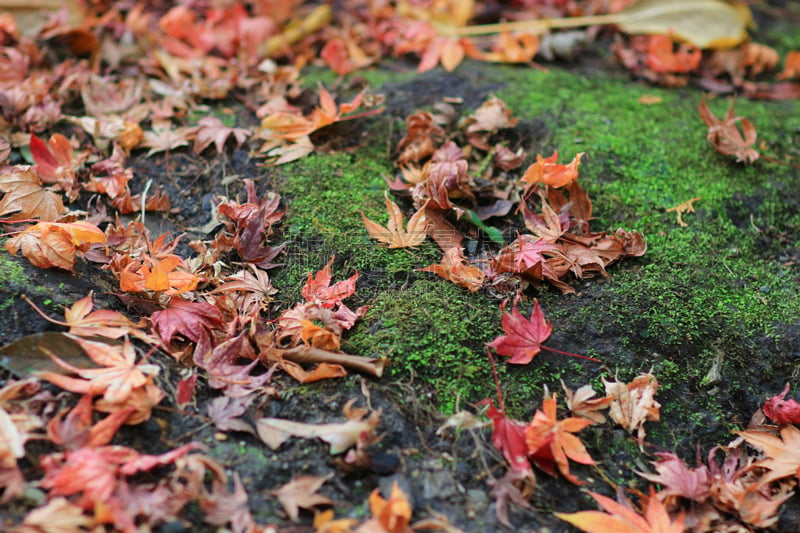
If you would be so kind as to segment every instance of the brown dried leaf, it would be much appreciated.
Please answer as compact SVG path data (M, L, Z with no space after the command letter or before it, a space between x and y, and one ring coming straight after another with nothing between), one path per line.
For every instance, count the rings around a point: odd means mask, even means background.
M42 187L42 182L30 166L16 165L16 166L0 168L0 191L6 193L0 201L0 217L13 213L7 220L18 220L34 218L38 218L44 221L55 221L66 210L59 195Z
M660 417L660 404L654 399L658 386L657 379L650 373L638 375L630 384L604 381L606 395L614 398L609 409L609 416L632 434L635 430L642 448L645 435L644 423L648 421L658 421Z
M753 163L759 158L759 153L753 147L757 139L756 129L750 121L742 117L734 117L734 103L732 102L723 119L719 120L711 111L704 100L700 102L699 111L700 117L709 128L707 138L719 153L736 156L736 162ZM737 122L741 122L741 132L737 126Z

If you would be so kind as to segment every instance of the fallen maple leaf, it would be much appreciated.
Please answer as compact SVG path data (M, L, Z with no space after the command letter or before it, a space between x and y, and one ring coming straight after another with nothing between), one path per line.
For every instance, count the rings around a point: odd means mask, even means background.
M372 221L361 212L367 231L371 237L388 244L390 248L414 247L422 243L426 237L428 222L425 215L426 202L410 219L404 230L404 218L399 206L389 199L388 190L385 194L386 207L390 217L386 227Z
M466 288L471 292L475 292L480 289L486 276L481 269L470 264L463 255L463 249L458 247L451 247L445 254L442 259L440 264L435 264L416 270L427 272L433 272L440 276Z
M662 501L669 496L678 496L701 503L709 497L711 485L711 475L707 466L701 464L696 468L690 468L677 455L667 452L656 453L658 460L653 463L658 474L644 473L638 474L652 482L661 484L664 488L657 494Z
M380 409L369 413L351 411L353 399L345 405L345 414L349 418L346 422L325 424L306 424L278 418L264 418L257 421L256 426L259 437L272 449L276 449L292 436L307 438L318 438L330 444L330 454L335 455L342 453L359 442L370 438L380 422L381 416Z
M332 505L333 501L327 497L316 493L325 482L332 478L332 473L325 476L313 476L307 475L294 478L289 482L276 489L269 492L277 497L292 522L299 522L299 509L310 509L322 505Z
M719 153L736 156L736 162L753 163L761 156L753 147L757 139L756 129L748 119L738 116L734 117L734 103L732 102L723 119L719 120L711 111L704 100L700 102L699 111L700 117L709 128L707 138ZM737 126L737 122L741 122L741 132Z
M97 524L92 517L86 515L80 507L71 503L65 497L57 497L52 499L46 504L31 511L26 515L21 525L11 528L8 533L73 533L93 530Z
M541 467L550 474L554 474L551 462L554 462L563 476L573 484L584 484L569 472L569 459L582 464L591 465L595 463L586 450L584 444L574 434L595 422L584 418L572 417L561 420L557 420L556 403L555 395L544 399L541 409L536 412L533 419L524 431L528 454L537 466Z
M763 478L763 482L766 483L792 476L800 478L800 429L792 425L783 425L780 430L780 437L762 431L747 431L737 432L750 444L764 451L766 458L754 464L770 470Z
M597 511L582 511L575 513L554 513L556 517L569 523L587 533L684 533L684 516L682 511L673 521L664 505L651 488L650 496L647 501L647 505L643 517L627 505L619 503L608 497L590 491L589 493L600 505L607 512Z
M369 498L370 509L373 517L358 528L355 533L412 533L409 524L412 514L412 509L405 494L395 481L392 486L389 498L385 500L380 494L380 489L374 489Z
M249 129L226 127L220 119L216 117L210 116L202 118L198 122L198 127L195 133L194 150L196 154L200 153L213 143L218 154L222 154L224 150L225 144L229 137L233 136L237 147L240 147L252 133Z
M516 309L520 297L518 294L514 300L511 313L506 313L507 298L502 303L500 308L503 313L501 320L502 328L506 334L498 337L487 345L494 349L498 354L511 357L508 362L512 364L527 364L540 352L542 347L541 343L549 337L552 332L552 326L546 321L537 299L534 299L534 306L529 320L525 319L521 313Z
M189 142L187 138L190 132L190 128L179 128L173 129L170 121L160 121L152 124L152 130L143 132L142 147L150 148L146 155L149 156L159 152L169 151L180 147L187 146Z
M671 72L678 73L689 72L697 68L702 58L702 53L700 49L687 44L681 44L678 50L674 52L674 44L672 38L668 35L661 34L649 36L649 41L647 55L647 64L649 68L658 73Z
M331 286L332 275L330 267L336 257L332 257L322 270L318 271L315 275L309 274L306 283L303 287L301 293L304 299L308 302L319 301L323 308L330 308L334 307L344 299L352 295L355 291L355 284L359 276L358 271L346 280L338 282Z
M562 187L570 183L578 178L578 169L582 156L586 154L583 152L576 154L572 161L566 165L555 163L558 159L558 152L556 151L548 158L542 158L541 154L537 154L537 161L529 166L523 175L520 181L525 183L527 189L541 183L553 187Z
M613 401L612 397L593 398L597 394L592 386L588 384L579 388L574 392L565 385L562 380L562 385L567 397L567 406L571 413L580 417L590 419L597 423L605 423L606 419L599 411L608 408L609 404Z
M96 243L104 243L106 239L105 234L92 223L85 221L78 221L73 223L40 222L28 228L8 239L4 246L12 255L21 249L23 254L33 264L41 268L57 267L66 270L72 271L76 260L76 254L87 251L90 245Z
M762 408L763 413L774 422L781 425L786 424L800 424L800 403L793 399L786 400L785 397L789 391L790 383L787 382L786 386L781 393L766 400Z
M99 368L80 368L64 361L54 354L50 356L56 364L68 371L78 375L80 379L49 371L38 372L37 376L73 393L103 395L105 400L112 403L124 402L130 395L134 388L143 386L154 376L160 372L160 366L153 364L136 363L136 351L127 337L122 345L114 345L103 342L91 341L80 337L69 335L71 339L78 343L92 361L103 366Z
M648 421L658 421L660 417L660 405L654 398L659 385L656 379L651 373L638 375L630 384L607 381L603 379L606 395L614 398L609 408L609 416L632 434L635 430L640 443L640 449L643 445L645 434L644 423Z
M37 218L44 221L53 221L66 211L60 196L56 193L43 188L41 180L30 166L17 165L9 167L0 168L0 190L5 194L0 202L0 216L5 216L11 214L6 220L10 221Z
M507 417L502 403L499 408L495 407L492 399L484 400L489 405L487 416L491 419L493 427L492 442L496 449L501 452L508 462L512 470L520 473L524 477L533 478L533 471L528 456L528 451L525 439L525 430L528 425L523 422Z

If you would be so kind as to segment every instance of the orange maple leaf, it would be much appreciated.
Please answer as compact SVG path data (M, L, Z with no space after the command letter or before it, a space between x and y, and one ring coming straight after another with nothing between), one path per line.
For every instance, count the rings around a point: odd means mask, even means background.
M386 206L390 217L386 227L374 222L366 217L362 211L361 214L368 232L371 237L388 244L390 248L414 247L422 243L426 237L428 224L425 212L426 204L409 219L408 224L404 230L404 218L399 206L389 199L387 191L385 197Z
M577 154L570 163L565 165L555 163L558 159L558 151L555 151L549 158L542 158L541 154L537 154L537 161L528 167L521 180L529 188L540 183L553 187L562 187L569 184L578 178L578 170L581 158L586 153L582 152Z
M405 495L395 482L392 487L390 495L388 499L384 499L380 494L379 489L375 489L370 495L369 499L370 509L373 517L358 529L366 531L384 531L388 533L408 533L412 531L409 527L409 523L412 515L412 509ZM372 528L369 526L377 526Z
M553 473L552 463L554 462L564 477L577 485L584 484L570 473L568 459L587 465L594 464L594 460L589 456L583 443L573 434L594 423L593 421L585 418L572 417L561 420L557 419L555 395L543 400L542 409L536 412L533 419L525 431L526 442L529 455L538 466L549 473Z
M131 261L120 271L120 289L127 292L143 292L147 291L162 292L167 296L177 295L195 289L200 281L199 277L185 270L186 266L183 260L178 256L170 254L160 258L144 255L141 261Z
M569 523L587 533L684 533L684 516L682 512L672 521L666 507L656 495L651 487L650 496L643 517L630 507L617 502L610 498L593 492L588 492L600 505L607 512L597 511L582 511L575 513L555 513L556 517Z
M451 247L447 251L442 259L440 264L434 264L424 268L418 269L419 271L432 272L437 274L443 278L447 279L466 288L472 292L479 290L483 283L485 276L482 270L468 263L462 252L462 249L458 247Z

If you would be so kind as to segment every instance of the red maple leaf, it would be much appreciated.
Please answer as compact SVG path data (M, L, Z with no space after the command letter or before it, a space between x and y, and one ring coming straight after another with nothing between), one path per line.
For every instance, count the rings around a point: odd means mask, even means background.
M193 302L177 297L173 297L165 309L152 313L151 320L155 330L166 346L178 335L196 343L196 353L203 354L212 349L213 330L222 327L223 319L218 309L209 303L203 302Z
M522 474L526 477L533 475L532 468L528 457L528 451L525 437L526 423L507 417L502 404L498 409L490 398L484 401L490 406L487 413L493 424L492 443L504 456L513 470Z
M505 309L508 299L504 300L501 305L502 314L501 325L506 334L498 337L487 345L495 350L498 354L511 357L507 362L513 364L527 364L543 349L553 352L598 362L597 359L577 354L566 352L543 346L542 342L548 338L552 332L552 327L546 320L537 300L534 298L534 306L530 319L525 319L516 307L520 297L517 295L514 301L511 313L506 313Z
M498 337L487 345L495 350L498 354L511 357L508 362L514 364L527 364L539 353L542 347L541 343L549 337L552 331L552 327L546 320L537 300L534 300L534 307L530 319L526 320L517 309L519 294L514 301L511 313L506 313L505 309L508 299L504 300L500 307L503 312L501 323L506 334Z
M763 413L774 422L781 425L786 424L796 424L800 423L800 403L793 399L784 400L789 390L790 385L788 382L781 393L770 398L765 402L762 408Z
M318 271L315 275L309 274L305 285L302 290L302 295L307 302L320 301L323 308L331 308L353 294L355 290L355 283L359 276L358 272L346 280L338 282L331 286L331 266L334 260L333 256L322 270Z

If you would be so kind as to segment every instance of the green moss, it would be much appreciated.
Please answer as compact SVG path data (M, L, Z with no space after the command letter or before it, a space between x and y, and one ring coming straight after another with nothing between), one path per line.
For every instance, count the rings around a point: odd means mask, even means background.
M426 279L423 273L414 277L407 287L384 291L371 300L369 313L347 339L346 349L364 355L389 357L390 363L389 371L394 379L411 376L431 386L437 403L445 413L451 413L459 401L461 405L494 396L494 386L488 367L484 344L492 340L498 332L500 315L497 303L480 294L473 294L451 283L438 279Z
M46 292L40 287L31 285L29 276L26 272L24 267L19 260L5 253L0 253L0 294L0 312L5 312L15 301L14 297L22 292L40 294Z

